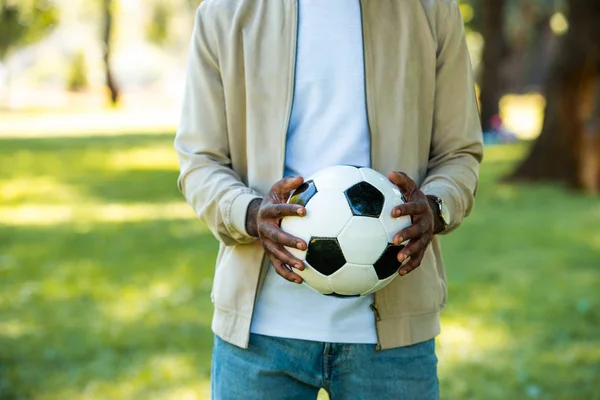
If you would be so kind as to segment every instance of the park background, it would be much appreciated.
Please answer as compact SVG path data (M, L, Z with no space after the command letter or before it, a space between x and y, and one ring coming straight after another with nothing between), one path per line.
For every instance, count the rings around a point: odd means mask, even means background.
M208 398L211 343L209 295L217 243L177 192L178 161L172 147L185 76L185 62L197 0L0 0L0 400L166 399L189 400ZM449 280L449 304L443 315L443 331L438 341L442 399L600 399L600 205L597 194L600 183L600 3L596 0L473 0L460 2L477 82L486 147L476 211L457 232L442 239Z

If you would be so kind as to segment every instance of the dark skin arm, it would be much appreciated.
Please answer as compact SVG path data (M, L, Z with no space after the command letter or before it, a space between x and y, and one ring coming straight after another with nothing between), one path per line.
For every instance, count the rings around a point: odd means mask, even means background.
M304 183L302 177L289 177L275 183L265 198L261 200L257 199L251 202L248 208L246 222L246 230L250 235L259 239L266 253L269 257L277 273L288 281L299 284L303 282L302 278L287 267L287 265L299 270L305 269L302 261L294 257L285 247L292 247L304 251L308 245L302 240L286 233L279 226L281 219L288 216L306 216L306 210L303 206L286 203L292 191Z
M253 237L258 238L258 233L257 218L258 212L262 203L262 199L258 198L253 200L248 207L247 213L246 224L246 232Z
M397 246L407 240L411 240L405 248L399 252L398 257L399 262L403 262L409 259L399 270L399 274L403 276L419 267L423 259L425 251L432 239L434 234L438 233L442 230L443 222L439 219L438 206L434 200L428 197L420 190L415 182L405 174L401 172L393 172L388 175L391 182L398 186L404 195L407 202L392 209L392 217L396 217L411 215L413 224L397 233L393 240Z

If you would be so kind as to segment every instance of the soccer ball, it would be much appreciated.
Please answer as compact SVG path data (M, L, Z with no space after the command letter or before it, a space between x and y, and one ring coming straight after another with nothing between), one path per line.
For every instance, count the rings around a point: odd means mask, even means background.
M393 237L401 230L411 224L410 216L393 218L391 214L393 208L406 202L400 190L384 176L373 169L348 166L334 166L319 171L291 194L288 203L299 204L306 208L306 217L285 217L281 223L282 230L305 241L309 245L306 251L287 247L288 251L305 263L304 271L294 270L306 284L322 294L343 297L355 297L370 294L382 289L398 276L398 271L402 264L396 259L406 242L398 246L393 244Z

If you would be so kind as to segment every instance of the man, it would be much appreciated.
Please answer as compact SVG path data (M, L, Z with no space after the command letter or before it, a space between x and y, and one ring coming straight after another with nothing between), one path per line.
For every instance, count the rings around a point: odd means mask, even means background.
M212 396L217 399L314 399L319 388L325 388L334 399L435 399L439 397L434 337L440 332L439 314L446 301L446 285L438 235L455 230L472 209L482 154L481 131L462 19L456 0L205 0L197 11L183 112L175 144L181 163L180 190L220 242L212 294L215 310L212 327L215 334L212 369ZM322 296L309 289L294 270L304 268L283 246L306 248L306 243L279 230L281 217L306 214L304 207L285 204L290 193L312 173L335 164L366 165L386 174L404 193L408 203L393 210L393 216L412 215L414 224L396 235L395 242L412 241L397 257L405 262L396 280L375 295L349 299Z

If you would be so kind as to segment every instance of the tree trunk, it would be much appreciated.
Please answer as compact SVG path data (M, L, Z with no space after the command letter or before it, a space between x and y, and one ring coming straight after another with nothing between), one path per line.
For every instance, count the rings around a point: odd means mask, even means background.
M582 163L580 167L580 177L583 186L588 192L595 193L600 193L600 79L596 79L595 84L594 103L593 110L584 130Z
M120 95L120 91L111 68L111 62L112 48L111 44L113 23L113 6L114 8L113 0L102 0L104 20L103 40L105 44L104 62L105 68L105 82L110 94L110 100L112 105L116 105L118 103Z
M534 143L529 155L508 179L514 181L548 181L564 183L573 188L597 191L600 186L600 169L599 165L600 149L600 26L600 3L596 0L569 0L569 30L562 40L547 80L545 93L547 100L544 123L540 137Z
M484 0L483 5L483 22L482 31L485 45L482 57L483 73L481 81L481 92L480 96L481 106L481 114L482 124L484 132L492 130L497 127L494 121L499 112L499 103L504 85L501 74L501 67L507 52L507 46L504 34L504 12L505 0Z

